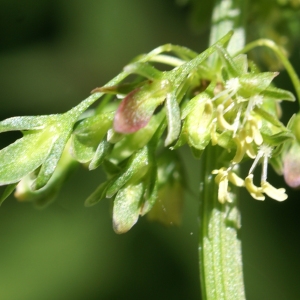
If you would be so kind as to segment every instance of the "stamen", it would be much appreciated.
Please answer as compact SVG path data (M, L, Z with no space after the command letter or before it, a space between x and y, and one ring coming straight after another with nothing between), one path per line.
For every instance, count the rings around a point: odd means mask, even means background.
M224 99L223 103L227 101L229 99L234 95L235 95L240 87L240 85L239 78L232 78L228 80L227 80L224 87L226 88L221 92L216 95L212 100L213 101L227 94L229 96Z

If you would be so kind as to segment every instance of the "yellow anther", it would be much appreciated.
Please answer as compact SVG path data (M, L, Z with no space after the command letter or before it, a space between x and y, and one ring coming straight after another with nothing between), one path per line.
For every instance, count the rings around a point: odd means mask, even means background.
M287 199L288 197L286 193L284 188L281 188L277 189L274 187L269 183L265 181L261 183L262 188L264 193L268 195L271 198L278 201L283 201Z
M253 174L249 174L245 179L245 186L248 191L253 198L257 200L265 200L265 196L263 194L263 189L260 187L255 186L253 182Z

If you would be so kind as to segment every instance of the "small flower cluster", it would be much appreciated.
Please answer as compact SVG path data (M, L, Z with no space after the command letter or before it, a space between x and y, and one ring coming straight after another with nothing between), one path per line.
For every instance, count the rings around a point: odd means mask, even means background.
M165 45L137 58L122 71L119 75L104 86L93 90L92 95L76 107L62 115L11 118L0 122L0 132L15 130L22 130L24 137L0 151L0 185L7 185L2 201L16 188L16 195L19 199L33 201L42 205L53 200L72 167L80 162L92 170L102 165L108 177L85 202L88 207L105 198L111 198L113 202L113 224L116 232L121 233L128 231L136 222L139 217L149 213L150 219L164 219L168 223L178 223L183 188L182 169L180 161L173 151L187 143L195 156L199 158L209 144L224 149L225 158L215 158L221 160L223 166L218 170L211 170L219 187L218 198L221 203L230 202L232 198L230 185L245 187L253 198L264 201L266 195L278 201L286 200L285 189L277 189L267 182L267 163L280 155L283 143L293 137L289 129L278 121L278 103L282 100L294 101L294 96L289 92L274 87L271 82L278 73L272 72L257 72L254 66L249 67L246 55L230 56L224 47L233 33L229 33L218 42L200 54L179 46ZM254 160L247 177L243 180L235 172L236 167L246 159ZM253 170L262 160L262 173L260 187L253 184ZM208 58L213 52L219 56L221 67L210 68ZM169 71L161 71L154 67L158 63L163 63L175 68ZM103 100L95 110L87 110L89 106L104 95ZM125 78L132 74L137 75L133 82L124 82ZM177 191L172 194L172 205L170 205L170 190ZM164 54L171 51L174 55Z

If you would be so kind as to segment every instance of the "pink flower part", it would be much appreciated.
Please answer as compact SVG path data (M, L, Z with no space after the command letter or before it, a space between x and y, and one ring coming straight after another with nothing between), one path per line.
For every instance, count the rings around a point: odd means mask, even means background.
M292 147L289 152L285 155L284 160L284 165L283 170L284 178L286 182L290 187L295 188L300 188L300 148L299 146L297 147Z
M133 133L146 126L150 120L157 106L161 104L165 99L168 92L170 86L167 80L163 80L161 81L148 83L143 86L132 91L123 99L118 108L116 112L113 125L116 132L122 133L126 134Z

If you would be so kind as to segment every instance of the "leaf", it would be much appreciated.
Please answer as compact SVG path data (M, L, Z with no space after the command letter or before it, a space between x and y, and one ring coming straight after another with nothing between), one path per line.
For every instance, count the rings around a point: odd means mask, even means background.
M19 139L12 144L1 150L0 151L0 185L5 185L18 182L23 177L32 172L40 166L45 160L49 154L51 148L55 141L57 137L55 136L49 136L42 131L41 130L33 132L26 132L23 138Z
M0 122L0 133L3 132L11 131L24 130L37 130L45 128L47 123L48 122L56 119L57 115L51 115L47 116L33 116L15 117L9 118L4 120Z
M180 133L181 125L180 110L179 105L177 101L175 93L170 93L172 94L168 94L166 100L165 104L167 120L168 124L168 132L167 136L165 140L165 146L167 146L173 143L178 137Z
M144 190L144 183L139 183L134 185L129 185L123 188L118 192L114 201L113 210L113 227L115 232L119 234L124 233L131 229L133 225L137 222L140 214L140 203Z

